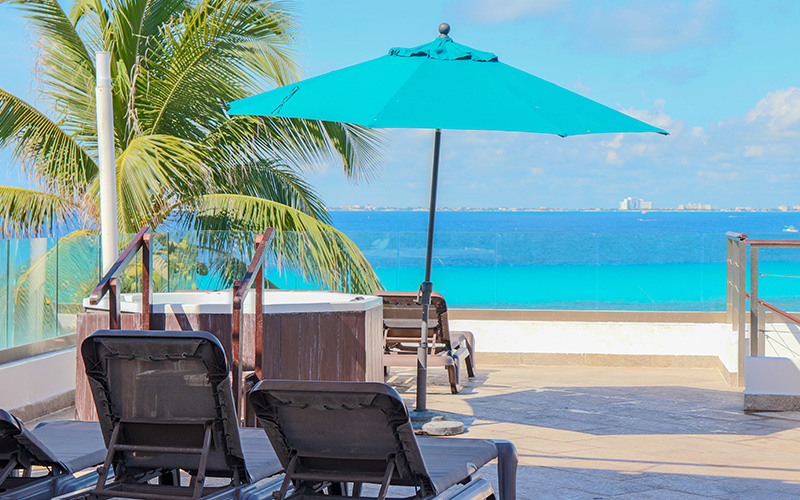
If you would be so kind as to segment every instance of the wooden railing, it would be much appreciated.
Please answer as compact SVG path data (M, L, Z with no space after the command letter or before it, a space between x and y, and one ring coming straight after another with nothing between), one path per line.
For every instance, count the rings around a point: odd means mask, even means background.
M263 261L274 232L273 228L268 228L264 233L256 236L256 248L252 259L243 277L233 283L232 338L234 352L238 352L238 364L236 378L238 408L240 417L243 421L247 419L245 399L247 374L253 373L260 380L263 354L263 285L264 281L263 266ZM242 339L242 325L244 317L242 311L246 296L251 287L255 287L254 328L255 326L254 339L255 362L253 367L244 368L244 343Z
M120 298L120 292L118 288L118 279L124 272L127 266L134 258L141 248L142 253L141 299L141 322L140 329L149 330L151 323L152 286L151 263L151 251L150 244L152 235L149 227L143 227L136 235L92 292L89 298L90 305L97 305L107 293L109 297L109 329L121 329Z

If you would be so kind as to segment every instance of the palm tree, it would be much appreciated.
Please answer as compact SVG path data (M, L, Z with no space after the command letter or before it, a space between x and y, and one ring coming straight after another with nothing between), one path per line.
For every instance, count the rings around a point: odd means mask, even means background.
M302 169L321 161L339 160L348 176L358 181L369 177L377 163L381 137L361 127L337 123L238 116L228 118L223 104L298 78L294 47L297 36L296 20L280 2L253 0L76 0L67 14L56 0L0 0L17 6L29 20L38 48L37 81L45 112L0 88L0 147L12 147L14 157L41 189L0 187L0 219L3 236L51 235L58 226L89 230L99 227L99 190L97 158L94 51L111 51L119 231L132 234L144 225L199 230L258 231L275 226L274 253L280 262L327 288L364 292L380 287L376 275L354 243L332 227L322 200L302 178ZM223 251L231 242L216 237L217 250Z

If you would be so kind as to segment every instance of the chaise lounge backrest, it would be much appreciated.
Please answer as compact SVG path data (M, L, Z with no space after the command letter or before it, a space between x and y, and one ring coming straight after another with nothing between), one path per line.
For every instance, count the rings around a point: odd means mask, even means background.
M419 340L419 326L422 316L422 307L418 300L418 292L396 291L379 291L374 294L383 299L384 309L384 323L387 328L387 338L398 341L405 338L415 341ZM447 314L447 307L444 297L437 292L433 292L431 298L431 307L429 311L429 341L435 340L441 344L439 348L450 348L449 329ZM396 329L391 328L393 322L404 327ZM408 328L409 321L413 323L414 328Z
M210 434L210 444L205 471L206 476L231 477L234 484L247 484L250 480L245 465L238 432L237 420L228 367L223 349L216 337L206 332L100 330L88 336L81 346L81 350L105 441L108 447L116 439L117 449L111 461L117 478L141 476L162 469L182 469L196 472L201 460L199 453L180 453L181 448L201 449Z
M5 478L1 476L5 472L9 473L15 469L28 469L35 464L46 467L53 467L55 474L68 473L69 469L42 443L26 429L18 419L4 410L0 410L0 486Z
M418 487L425 495L437 493L416 441L403 400L393 388L379 383L319 382L265 380L259 383L249 395L260 425L265 429L279 460L291 476L293 459L295 459L293 474L316 476L323 480L381 483L387 473L387 466L391 465L392 484Z
M73 473L101 464L105 455L105 447L101 436L100 429L96 422L67 421L51 421L39 423L34 429L29 430L15 417L4 410L0 410L0 498L13 498L33 500L51 498L58 492L72 487L80 488L88 485L96 478L97 474L84 474L78 480Z

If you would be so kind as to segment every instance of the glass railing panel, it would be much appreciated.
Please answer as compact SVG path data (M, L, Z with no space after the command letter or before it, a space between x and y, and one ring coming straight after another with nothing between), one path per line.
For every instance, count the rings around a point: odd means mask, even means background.
M598 253L599 282L598 295L598 308L602 310L697 310L701 307L703 258L702 238L700 234L672 234L600 233Z
M11 296L8 292L9 274L8 258L9 240L0 240L0 349L4 349L10 347L11 339L10 330L12 326L12 321L9 313Z
M9 240L8 264L9 272L8 285L10 327L7 334L10 340L6 342L11 347L55 337L58 333L56 286L58 266L58 251L56 238L36 238L32 239Z
M359 248L370 264L386 290L399 290L399 270L400 238L398 232L368 232L351 232L347 235Z
M398 257L396 285L395 289L399 291L417 291L424 277L427 237L425 232L398 232ZM435 239L434 248L434 256L432 268L432 280L434 284L434 290L441 291L440 287L445 285L437 278L442 278L436 272L436 252L438 248Z
M441 293L447 301L449 307L489 307L496 302L496 266L497 234L481 232L444 232L436 235L433 252L432 279L434 291ZM417 290L424 276L424 266L418 270L416 285L408 290Z
M595 309L597 300L597 236L590 233L498 233L497 237L496 304L500 308L543 309Z
M727 238L724 234L704 233L702 237L703 257L701 283L702 304L701 311L722 311L726 310L727 250Z
M758 287L759 298L785 311L795 312L800 311L800 250L796 248L780 248L760 247L758 254L758 270L759 274ZM768 235L769 239L798 239L798 235L791 233L784 235ZM748 277L750 273L748 268Z
M283 289L296 290L318 290L322 288L317 282L317 278L311 274L306 275L303 271L302 263L307 261L307 253L313 251L312 246L308 241L307 236L301 233L293 232L286 232L282 234L276 233L272 240L267 259L266 278L272 286ZM313 272L310 268L307 272Z
M84 298L88 297L101 278L101 258L100 237L95 235L79 234L71 234L58 239L57 270L57 307L59 335L71 334L76 332L76 320L77 314L83 311L82 303Z

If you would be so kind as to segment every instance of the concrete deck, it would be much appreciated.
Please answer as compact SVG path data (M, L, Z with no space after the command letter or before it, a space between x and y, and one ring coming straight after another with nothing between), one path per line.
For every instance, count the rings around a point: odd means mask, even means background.
M518 499L561 499L570 500L633 499L639 500L744 499L800 499L800 413L743 414L741 390L727 386L715 369L641 368L574 366L493 366L480 364L477 378L467 381L460 395L450 395L444 368L432 368L429 373L429 407L467 423L466 437L509 439L516 444L520 457ZM388 381L402 393L409 406L414 406L415 381L413 369L392 369ZM489 466L481 473L496 484L494 465ZM75 409L68 409L48 418L70 418Z
M430 369L428 406L467 423L466 437L508 439L514 442L520 455L518 499L572 499L576 500L623 499L689 500L694 499L800 499L800 413L743 414L741 390L727 386L715 369L506 366L480 365L476 379L468 381L460 395L450 395L443 369ZM415 382L413 369L392 369L389 380L413 407ZM483 475L494 480L494 466L488 466Z

